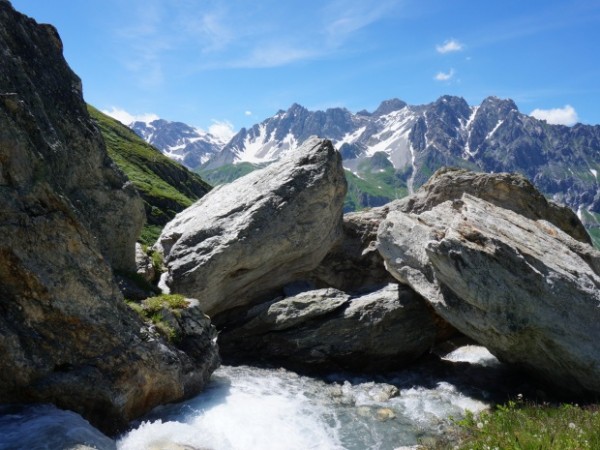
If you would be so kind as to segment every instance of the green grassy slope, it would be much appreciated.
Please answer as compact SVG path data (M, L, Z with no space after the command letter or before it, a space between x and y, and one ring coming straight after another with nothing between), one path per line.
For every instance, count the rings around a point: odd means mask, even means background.
M257 169L265 167L266 165L253 164L246 162L241 162L243 163L229 164L215 169L207 170L197 169L196 172L197 173L214 186L231 182Z
M162 227L180 211L191 205L194 201L206 194L212 188L201 177L165 156L156 149L144 141L126 126L88 105L89 112L100 128L106 143L109 155L132 182L144 200L147 219L147 223L140 238L143 243L152 244L158 236Z
M344 211L346 212L358 210L369 207L381 206L393 200L406 196L408 193L405 183L397 177L396 172L392 169L386 169L378 173L361 172L357 175L346 169L345 173L348 184L348 190L344 205Z

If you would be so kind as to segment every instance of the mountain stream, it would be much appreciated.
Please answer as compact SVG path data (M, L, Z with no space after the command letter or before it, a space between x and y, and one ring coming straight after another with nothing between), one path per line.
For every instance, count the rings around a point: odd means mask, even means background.
M337 374L322 378L305 377L283 369L268 369L245 366L224 366L215 372L206 390L195 398L181 403L161 406L142 419L131 424L131 429L115 439L107 437L91 426L79 415L47 405L23 406L8 405L0 406L0 449L78 449L89 448L119 450L227 450L242 449L283 450L332 449L380 450L410 448L420 442L426 443L447 433L455 419L461 418L467 409L476 412L486 409L494 401L515 397L524 387L520 378L501 364L483 347L468 345L454 349L440 358L436 356L412 368L383 376L369 377Z

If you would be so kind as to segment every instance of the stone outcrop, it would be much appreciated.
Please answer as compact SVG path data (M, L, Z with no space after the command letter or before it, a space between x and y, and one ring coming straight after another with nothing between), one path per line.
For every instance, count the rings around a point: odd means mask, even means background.
M163 253L168 272L166 282L171 291L199 299L205 312L212 316L234 308L250 304L257 298L296 279L299 274L314 269L341 235L342 208L346 185L340 156L330 142L313 138L295 152L279 162L214 190L177 216L164 229L156 245Z
M39 25L24 16L17 15L7 1L3 1L0 11L0 38L3 50L0 71L0 103L2 107L2 133L0 185L20 189L22 194L42 183L47 183L52 190L62 195L75 215L91 232L103 254L116 269L134 270L134 245L144 220L143 204L130 183L118 170L107 154L102 136L90 118L82 98L81 80L70 70L62 55L62 43L56 30L51 25Z
M590 237L576 214L568 207L549 201L522 175L514 173L478 173L462 169L444 168L435 172L432 176L415 194L389 204L388 209L419 214L430 209L439 204L448 200L460 199L464 192L487 201L495 205L515 212L527 218L535 220L541 219L550 222L574 238L582 242L591 243Z
M303 277L316 287L331 287L357 295L374 289L379 286L395 281L394 277L386 269L384 261L377 248L377 232L381 223L385 219L391 208L398 208L398 204L394 202L381 207L345 214L343 220L343 230L342 237L326 256L319 266ZM457 330L436 314L430 306L431 318L436 328L436 342L443 341L457 334Z
M424 302L408 287L390 283L384 287L364 295L353 296L332 288L308 291L286 298L280 298L268 303L257 306L247 311L245 324L230 331L226 329L220 334L219 341L224 357L237 362L255 362L280 363L298 370L335 370L378 371L404 366L424 354L433 346L436 330L429 311Z
M441 316L465 334L485 346L502 361L522 367L541 378L574 393L600 393L600 352L596 342L600 332L600 252L570 236L546 220L533 220L464 193L460 199L446 201L418 214L408 214L397 211L390 212L379 229L378 244L387 266L396 279L409 285L431 303Z
M201 358L190 357L161 339L152 339L142 332L143 323L126 305L113 278L112 268L134 270L134 244L143 221L143 206L128 182L107 156L100 133L90 120L82 97L80 80L69 69L63 58L61 41L55 29L47 25L42 25L14 11L9 2L0 0L0 168L0 355L0 402L52 402L60 407L76 411L106 432L114 432L156 405L189 397L201 389L215 366L216 347L208 335L205 356Z

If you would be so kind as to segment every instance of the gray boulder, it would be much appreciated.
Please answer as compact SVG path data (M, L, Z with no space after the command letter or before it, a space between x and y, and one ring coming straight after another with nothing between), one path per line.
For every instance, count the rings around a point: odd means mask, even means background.
M524 217L536 220L541 219L550 222L577 240L587 243L591 243L591 239L577 216L571 209L548 200L522 175L514 173L478 173L462 169L442 168L435 172L432 176L415 194L393 202L388 205L389 210L398 210L405 212L420 213L448 200L460 199L463 193L485 200L497 206L516 212Z
M225 358L239 362L258 361L270 363L280 363L299 370L335 370L378 371L404 366L424 354L433 346L436 330L432 317L424 301L407 287L393 283L362 296L352 296L332 288L309 291L254 307L246 312L246 323L232 330L225 329L219 336L220 349Z
M588 245L576 240L549 222L542 220L533 220L464 193L461 200L447 201L419 214L406 214L398 211L390 213L381 225L378 236L379 249L394 277L409 285L430 302L441 316L465 334L485 346L502 361L522 367L541 378L573 393L600 392L600 350L596 342L600 333L600 252Z
M341 235L342 208L346 190L346 183L339 153L334 149L330 141L312 138L286 158L262 170L254 172L227 185L214 189L193 205L179 214L166 226L155 247L162 251L168 272L165 280L171 291L199 299L205 312L212 316L236 307L248 305L257 298L298 278L298 274L304 273L316 267Z

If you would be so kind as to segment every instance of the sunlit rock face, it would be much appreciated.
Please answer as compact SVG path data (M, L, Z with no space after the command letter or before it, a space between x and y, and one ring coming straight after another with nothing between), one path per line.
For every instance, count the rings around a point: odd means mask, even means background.
M339 154L329 141L312 138L296 152L277 163L213 190L193 205L179 214L164 228L156 246L163 254L168 271L166 282L172 291L199 299L205 312L211 316L253 303L257 298L296 279L298 275L315 268L341 235L343 201L346 191L346 184Z
M209 336L205 359L191 358L160 339L148 339L137 316L126 306L113 278L112 269L135 270L135 241L143 223L143 204L126 179L108 158L101 135L89 117L82 96L80 81L63 59L60 37L52 26L42 25L16 12L7 0L0 2L0 184L0 354L0 402L50 402L78 412L105 431L113 432L158 404L185 398L200 390L218 363L216 349Z
M526 369L540 378L570 392L579 394L600 392L600 355L596 341L600 331L600 253L588 244L575 239L564 231L576 235L581 226L573 223L572 213L566 210L563 216L555 209L539 209L536 217L531 217L528 210L519 206L523 198L516 192L500 201L496 197L508 188L504 185L487 201L456 190L451 199L419 208L414 207L420 201L418 194L408 209L397 208L388 214L378 230L378 248L390 273L398 280L409 285L432 305L436 312L460 331L484 345L501 360ZM490 175L487 182L498 176Z

